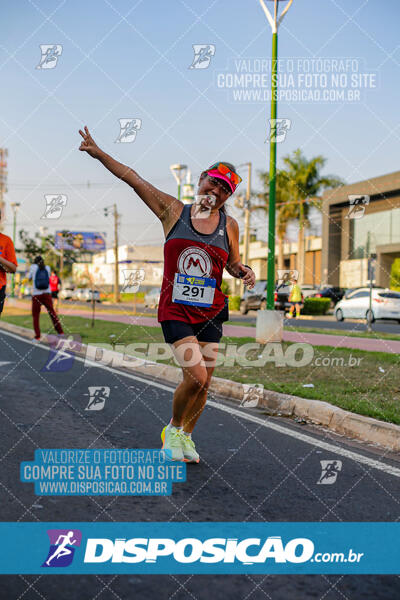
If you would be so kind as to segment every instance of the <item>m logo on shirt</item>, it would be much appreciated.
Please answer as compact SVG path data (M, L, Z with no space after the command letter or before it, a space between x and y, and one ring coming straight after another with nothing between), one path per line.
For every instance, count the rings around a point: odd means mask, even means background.
M212 270L212 262L210 257L206 251L198 247L189 247L181 253L178 259L178 272L188 275L193 276L207 277L211 276Z

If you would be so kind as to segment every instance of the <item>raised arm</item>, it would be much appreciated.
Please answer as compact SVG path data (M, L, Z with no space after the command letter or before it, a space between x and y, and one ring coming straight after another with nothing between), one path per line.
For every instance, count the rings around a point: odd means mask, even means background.
M169 230L169 225L175 223L181 212L184 204L176 198L158 189L148 182L140 177L133 169L117 161L100 149L93 139L86 125L83 130L78 130L83 139L80 146L79 150L84 151L101 162L110 172L133 188L134 190L144 202L162 222L165 230Z

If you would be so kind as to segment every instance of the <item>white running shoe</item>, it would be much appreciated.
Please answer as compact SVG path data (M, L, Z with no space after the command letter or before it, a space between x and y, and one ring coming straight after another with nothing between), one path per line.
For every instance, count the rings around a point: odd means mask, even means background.
M177 461L184 461L183 444L184 440L182 440L183 435L181 431L177 428L173 426L166 426L162 431L161 435L161 439L163 443L162 449L170 451L172 460Z
M183 446L184 460L187 462L192 462L197 463L200 461L200 457L196 450L195 445L192 438L182 433L183 442Z

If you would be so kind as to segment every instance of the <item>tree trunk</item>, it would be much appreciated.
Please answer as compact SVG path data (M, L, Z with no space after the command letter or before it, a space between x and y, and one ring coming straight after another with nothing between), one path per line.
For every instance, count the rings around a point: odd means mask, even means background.
M278 263L277 268L280 270L284 270L284 257L283 248L284 240L284 236L280 236L278 233Z
M299 227L298 242L297 263L297 267L300 285L304 285L305 271L305 258L304 235L304 208L303 201L301 198L300 203L300 210Z

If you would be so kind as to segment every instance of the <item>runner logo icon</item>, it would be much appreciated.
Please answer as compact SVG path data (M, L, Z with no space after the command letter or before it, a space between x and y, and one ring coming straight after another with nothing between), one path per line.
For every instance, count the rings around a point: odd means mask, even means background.
M48 336L47 340L48 340L50 347L49 355L44 366L41 370L41 372L65 372L71 369L74 363L75 353L81 351L82 347L81 342L81 338L78 334L74 334L65 339L61 339L56 336Z
M243 399L239 406L247 408L251 408L256 407L260 404L261 405L263 398L264 388L263 384L243 384Z
M317 484L332 484L336 482L338 474L342 469L342 461L336 460L322 460L320 461L322 472Z
M141 129L142 120L138 118L119 118L120 132L117 139L114 141L117 143L131 143L135 141L137 133L137 131Z
M51 69L56 67L58 60L62 53L63 47L62 45L46 44L40 44L41 56L40 61L36 68L39 69Z
M215 54L216 46L213 44L193 44L194 57L192 63L189 68L192 69L205 69L210 65L211 59Z
M110 388L107 386L88 386L89 396L89 400L85 410L102 410L104 407L106 399L110 397Z
M44 213L41 217L41 219L57 219L61 217L63 210L67 203L67 196L63 194L44 194L46 205Z
M40 566L45 567L68 567L72 562L76 547L80 546L82 538L82 534L80 530L52 529L47 531L50 542L50 546L46 561Z

